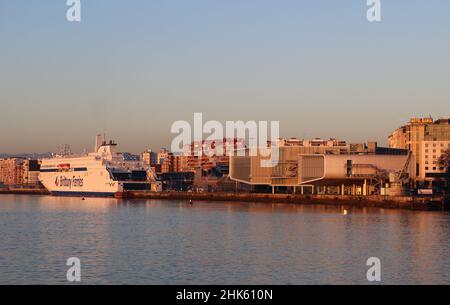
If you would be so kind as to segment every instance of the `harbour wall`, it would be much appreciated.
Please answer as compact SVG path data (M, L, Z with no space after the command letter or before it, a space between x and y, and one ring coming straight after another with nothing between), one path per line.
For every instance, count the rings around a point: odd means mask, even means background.
M33 195L50 195L50 191L49 193L46 189L38 188L2 188L4 189L0 189L0 195L3 194L14 194Z
M332 195L304 195L282 194L239 193L201 193L179 192L161 192L139 191L133 191L124 193L117 194L116 198L137 199L176 200L209 201L245 202L258 203L283 203L313 205L317 204L350 207L371 207L391 209L422 210L450 210L450 199L442 196L425 197L411 196L382 196L378 195L364 196ZM12 188L10 189L0 189L0 194L48 195L51 195L46 189L40 189Z
M254 202L279 203L306 204L314 204L333 205L357 207L372 207L394 209L423 210L449 210L448 200L441 196L429 197L403 196L380 196L376 195L370 196L312 195L273 194L239 193L197 193L175 192L162 192L158 193L146 192L131 192L124 197L139 199L179 200L208 201Z

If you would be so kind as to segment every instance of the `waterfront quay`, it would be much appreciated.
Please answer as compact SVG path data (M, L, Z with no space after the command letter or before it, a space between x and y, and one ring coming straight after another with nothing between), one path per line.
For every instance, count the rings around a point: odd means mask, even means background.
M5 194L28 195L50 195L50 192L43 188L0 188L0 195Z
M126 197L130 199L146 199L173 200L208 201L254 202L263 203L284 203L314 205L327 205L357 207L372 207L392 209L423 210L450 210L449 199L442 196L425 197L409 196L382 196L378 195L362 196L354 196L317 195L275 194L239 193L200 193L178 192L130 192Z
M148 148L139 155L117 151L117 143L100 135L96 135L94 153L71 154L69 149L47 158L32 160L17 156L0 159L0 193L100 197L163 199L172 199L208 201L261 202L284 202L296 204L332 204L420 210L444 210L448 205L445 196L450 194L450 119L412 118L407 124L394 131L389 137L389 147L380 146L376 141L353 143L333 138L327 140L318 139L279 138L256 150L246 147L244 139L233 138L227 139L194 141L183 146L182 152L171 152L164 148L157 153Z
M450 199L443 196L429 196L425 197L413 196L391 196L371 195L367 196L335 195L325 195L311 194L307 195L291 194L271 194L249 193L231 193L227 192L207 193L181 192L161 192L139 191L131 191L129 192L116 194L116 198L129 200L138 199L179 200L206 202L222 201L229 202L254 203L285 203L303 205L327 205L347 207L371 207L391 209L399 209L423 211L437 211L450 210ZM33 195L47 196L51 194L46 189L31 189L18 188L14 189L0 189L0 194Z

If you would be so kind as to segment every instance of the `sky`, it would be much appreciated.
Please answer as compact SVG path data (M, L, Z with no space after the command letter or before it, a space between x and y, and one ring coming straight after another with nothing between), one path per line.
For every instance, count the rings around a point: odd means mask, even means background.
M450 0L382 0L382 22L369 23L366 18L367 0L81 0L81 23L66 20L66 0L0 0L0 153L10 153L55 151L63 144L70 144L73 151L92 150L95 134L105 133L119 143L121 150L137 153L148 148L169 147L174 135L170 131L172 123L179 120L193 121L193 112L203 112L204 120L235 121L280 121L280 136L306 138L340 138L351 142L376 141L385 145L388 134L414 116L450 117Z

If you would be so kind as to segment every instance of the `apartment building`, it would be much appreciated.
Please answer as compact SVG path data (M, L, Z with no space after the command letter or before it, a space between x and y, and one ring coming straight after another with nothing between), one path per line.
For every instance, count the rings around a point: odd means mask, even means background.
M39 184L39 177L40 165L38 160L31 160L19 158L11 158L7 159L0 159L0 183L7 185L35 185Z
M440 166L438 161L442 154L448 149L450 149L450 119L446 118L444 119L434 120L431 118L412 118L407 124L395 130L389 137L389 146L395 148L408 149L414 156L416 161L415 168L417 178L416 181L419 187L432 187L433 183L443 177L446 169Z

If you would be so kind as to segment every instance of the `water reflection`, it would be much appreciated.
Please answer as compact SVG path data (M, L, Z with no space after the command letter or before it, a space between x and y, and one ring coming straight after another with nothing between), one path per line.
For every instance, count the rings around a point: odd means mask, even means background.
M132 200L96 199L20 196L0 196L0 283L31 284L65 283L66 259L72 256L78 256L82 262L82 279L84 284L121 284L125 283L150 284L366 284L366 259L375 255L382 260L382 279L384 284L416 284L427 283L450 284L449 268L450 238L450 213L400 211L371 208L355 208L312 205L227 203L211 203L195 202L193 206L183 201Z

